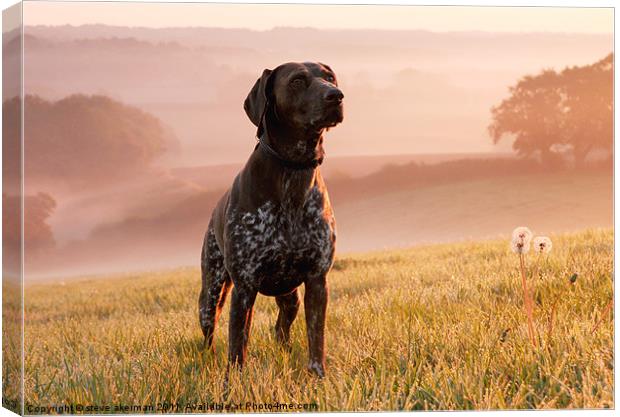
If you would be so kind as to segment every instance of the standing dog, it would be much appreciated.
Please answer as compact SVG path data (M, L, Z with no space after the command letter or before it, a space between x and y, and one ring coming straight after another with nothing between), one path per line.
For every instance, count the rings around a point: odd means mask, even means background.
M305 287L304 305L309 349L309 369L321 378L325 373L324 333L328 293L326 276L333 262L335 247L335 220L324 181L318 168L324 159L323 133L343 120L343 94L338 87L335 74L327 65L319 63L288 63L263 72L245 100L244 108L249 118L257 127L258 144L245 166L214 209L204 240L201 259L202 288L199 300L199 319L207 347L212 347L214 329L228 293L232 286L229 328L229 364L242 366L245 359L254 303L258 293L275 297L279 310L275 331L277 340L285 346L290 345L290 329L299 309L300 301L297 288L303 283Z

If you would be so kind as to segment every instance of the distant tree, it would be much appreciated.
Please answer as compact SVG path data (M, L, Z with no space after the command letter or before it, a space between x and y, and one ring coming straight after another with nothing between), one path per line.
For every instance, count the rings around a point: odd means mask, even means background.
M561 75L564 79L565 97L565 141L571 146L577 166L583 165L585 159L592 150L597 149L608 151L611 155L613 144L613 53L592 65L581 67L566 68Z
M595 149L602 149L610 152L612 147L613 111L613 54L598 62L589 66L567 68L560 73L550 70L546 70L535 76L525 76L514 86L510 87L510 97L491 109L492 121L488 128L490 134L495 144L505 137L514 138L513 147L517 154L524 157L540 154L542 161L551 165L559 159L558 147L571 152L577 166L581 166L590 152Z
M526 76L519 81L516 86L510 87L511 98L503 100L500 105L492 108L493 123L489 126L489 131L495 143L507 135L514 135L513 149L521 156L529 156L538 151L546 162L550 161L552 154L551 149L553 145L562 141L562 135L561 84L560 78L556 72L551 70L547 70L536 76Z
M26 250L33 251L53 247L55 243L52 230L47 221L56 207L56 201L49 195L45 193L37 193L39 194L24 197L24 242Z
M39 193L35 195L28 195L24 197L24 224L23 235L25 248L28 253L35 253L42 249L47 249L54 246L55 242L51 228L47 221L52 214L56 206L55 200L49 195L45 193ZM3 241L7 250L19 251L21 245L21 219L20 215L21 205L21 200L18 195L8 195L3 193L2 197L3 209Z
M24 140L24 168L27 180L87 186L123 179L130 175L145 171L156 157L162 154L168 145L175 139L157 118L135 107L129 106L104 96L73 95L52 103L37 96L28 95L25 99ZM20 102L17 98L5 101L2 114L8 117L19 110ZM7 124L3 129L5 137L19 137L18 126ZM15 166L19 159L9 161L3 172L18 172ZM9 154L18 154L18 150L9 148L17 146L18 142L14 140L5 145Z

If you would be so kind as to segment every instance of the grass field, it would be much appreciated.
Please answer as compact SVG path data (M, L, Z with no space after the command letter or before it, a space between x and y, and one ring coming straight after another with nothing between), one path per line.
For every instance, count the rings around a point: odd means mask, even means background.
M45 406L65 404L151 406L166 403L179 405L174 411L202 411L185 407L210 402L259 403L289 402L317 404L318 410L502 409L539 408L613 408L613 312L603 318L603 310L613 296L613 231L595 230L570 235L553 236L554 250L534 268L535 255L527 255L530 272L537 271L531 282L535 289L535 323L541 345L533 349L528 339L518 269L518 258L508 250L508 240L437 245L339 258L329 276L330 290L327 330L327 377L320 381L306 372L307 351L303 313L299 315L292 332L293 348L289 354L277 347L272 330L277 314L274 299L260 296L256 305L247 365L241 373L231 372L228 396L223 390L226 364L227 307L216 330L215 355L201 350L202 337L196 317L200 278L196 268L109 278L26 285L25 337L26 347L25 378L26 404ZM549 315L556 302L554 326L549 333ZM602 316L602 325L592 334L592 329ZM576 272L579 276L573 285L569 279Z

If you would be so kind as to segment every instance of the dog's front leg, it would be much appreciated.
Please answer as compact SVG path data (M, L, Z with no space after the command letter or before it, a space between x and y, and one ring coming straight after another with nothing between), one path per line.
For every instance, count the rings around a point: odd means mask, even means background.
M326 277L309 279L305 284L305 290L304 305L306 321L309 351L309 370L321 378L325 376L325 364L324 335L328 295L328 291Z
M232 291L229 326L229 365L238 365L242 367L244 363L251 324L253 311L253 306L257 295L257 291L249 288L239 287L235 285Z

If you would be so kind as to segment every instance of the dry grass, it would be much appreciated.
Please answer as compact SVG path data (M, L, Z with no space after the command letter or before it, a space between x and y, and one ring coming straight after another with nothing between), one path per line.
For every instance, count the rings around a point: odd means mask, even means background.
M613 312L591 333L612 296L613 233L607 229L553 237L554 249L549 258L538 266L536 276L531 282L537 335L542 335L540 345L534 349L529 342L523 314L517 257L509 251L507 240L439 245L340 258L329 276L331 289L328 316L328 378L319 381L305 371L307 350L303 314L299 315L292 332L293 348L290 354L277 347L272 330L276 317L276 305L272 298L258 297L246 369L241 373L232 373L228 397L224 392L227 340L227 309L218 326L215 339L216 355L201 351L202 338L197 319L198 269L190 269L75 282L33 285L26 288L26 402L33 405L67 404L136 405L179 404L181 413L187 404L210 402L278 402L316 403L319 410L503 409L528 408L613 408ZM574 285L568 280L575 271L580 275ZM548 325L552 310L555 317L552 328Z

